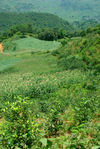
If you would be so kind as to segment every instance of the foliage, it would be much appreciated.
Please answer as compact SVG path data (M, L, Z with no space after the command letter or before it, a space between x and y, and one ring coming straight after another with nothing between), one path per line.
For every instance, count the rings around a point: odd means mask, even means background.
M77 101L74 106L75 114L74 119L75 123L77 121L79 121L79 124L81 124L85 122L90 120L91 118L95 117L97 111L96 111L98 104L99 103L96 103L98 100L97 101L95 97L94 100L92 96L91 99L86 99L84 96L83 98Z
M71 1L69 0L61 0L57 1L57 0L54 2L53 0L49 0L44 2L45 1L35 0L31 0L28 2L26 2L26 0L21 1L19 0L15 1L9 0L10 1L5 0L0 2L0 11L3 12L7 11L16 12L29 12L34 10L34 12L50 12L48 13L56 14L63 18L71 21L75 20L87 20L93 18L98 20L99 19L100 19L99 15L100 13L99 9L100 5L99 1L91 0L77 1L76 3L76 0ZM49 9L48 7L49 5Z
M74 69L82 69L80 68L85 69L85 66L83 60L79 57L75 55L73 56L68 56L67 58L61 59L62 60L58 62L58 65L60 65L64 67L64 69L68 70L69 69L73 70Z
M73 31L73 26L65 20L62 19L55 15L47 13L41 13L31 12L23 13L7 12L2 12L4 13L0 13L0 33L4 32L5 35L7 31L9 32L9 36L10 36L17 31L16 30L16 29L20 31L21 32L25 33L26 32L33 33L35 32L36 34L36 30L40 32L41 29L45 28L45 29L47 28L52 29L54 28L66 30ZM11 31L10 32L7 30L11 29ZM13 26L18 26L16 27L15 27ZM17 27L19 26L21 27Z
M15 34L15 35L8 39L3 41L6 46L7 42L11 42L9 49L2 54L0 54L0 66L5 68L0 71L0 139L0 148L7 149L15 148L32 149L53 149L66 148L70 149L72 148L76 149L99 148L100 146L99 139L100 141L100 123L99 125L100 117L100 90L99 61L100 46L99 43L100 40L99 27L97 27L92 29L88 29L87 33L85 32L86 36L60 39L59 42L52 42L42 41L29 37L30 33L23 35L28 38L19 39L19 33ZM11 52L10 47L14 42L17 46L16 51ZM52 46L57 45L53 52ZM56 49L60 42L60 40L62 44ZM36 49L32 50L33 46ZM9 68L7 63L10 63ZM57 64L59 63L60 67Z
M60 43L55 41L51 42L53 41L42 41L38 39L31 37L27 37L29 38L25 38L15 39L17 38L13 39L13 38L5 40L4 40L3 44L5 53L6 52L16 52L21 51L19 52L24 51L22 52L30 50L31 51L35 52L42 51L53 50L60 46Z
M99 52L100 44L99 46L100 37L99 33L98 33L100 29L99 24L97 27L93 28L91 28L90 32L86 31L87 32L83 31L85 34L85 35L82 39L82 37L73 38L70 40L64 39L64 43L66 40L66 43L62 45L62 47L57 50L56 51L58 58L58 65L64 68L65 70L70 69L84 69L82 70L91 69L95 69L97 73L98 72L99 72L99 63L100 55L99 57L100 50Z
M4 113L5 120L6 120L2 126L1 127L1 131L3 128L3 134L0 134L1 142L4 147L11 148L29 148L33 145L36 144L34 145L38 144L40 138L39 137L39 133L38 124L36 122L35 118L32 118L31 115L30 106L31 104L28 98L24 98L18 97L14 100L17 100L11 104L8 101L6 104L5 108L3 109Z
M55 29L53 30L46 30L40 33L39 32L38 38L42 40L46 40L51 41L63 38L65 35L64 31L62 30Z
M48 115L46 127L48 128L46 128L47 130L47 134L46 135L50 137L51 136L55 136L56 137L59 133L62 128L63 130L63 121L60 114L59 110L60 106L60 102L59 101L54 103L55 105L52 107L50 108L49 106L50 110L50 114Z

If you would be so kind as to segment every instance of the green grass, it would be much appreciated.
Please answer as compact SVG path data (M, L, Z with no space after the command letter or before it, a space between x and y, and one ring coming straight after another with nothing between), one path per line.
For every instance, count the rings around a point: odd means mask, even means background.
M56 49L60 46L60 42L54 41L46 41L37 39L32 37L27 37L29 38L24 38L15 40L13 39L5 40L3 43L4 47L4 51L9 53L10 52L18 52L18 53L23 51L24 53L27 52L31 51L35 52L42 51L47 51L51 50L49 51Z
M31 51L30 53L26 53L18 55L17 57L21 58L21 61L20 61L14 65L15 69L16 69L20 72L22 73L29 72L40 72L40 73L44 72L48 72L53 71L55 70L57 66L56 62L56 58L54 57L49 53L44 53L38 54L40 53L31 54Z
M10 73L14 71L22 73L29 72L38 72L42 73L43 72L47 72L54 71L56 66L56 58L50 54L50 50L51 51L58 48L60 46L60 42L52 41L44 41L36 39L31 37L22 39L14 40L8 40L4 41L3 46L4 44L4 51L3 55L0 55L0 72L10 72Z
M17 40L16 40L12 43L15 43L17 48L17 51L28 50L41 51L45 51L57 49L59 47L60 43L55 41L44 41L37 39L29 37L30 38L25 38Z
M99 146L99 132L98 134L100 128L97 124L100 118L96 115L100 113L99 106L100 108L100 101L99 96L100 92L99 83L99 75L94 72L94 70L86 70L84 71L79 68L71 70L62 70L61 71L62 67L58 67L57 62L57 56L53 56L52 48L51 44L54 42L47 42L36 40L33 38L27 38L23 39L12 41L16 43L16 50L12 52L9 46L9 50L4 52L3 55L0 55L0 64L4 64L9 69L3 69L0 73L0 115L2 118L0 124L0 133L1 141L0 147L3 148L6 146L6 141L9 146L15 146L15 142L12 141L12 138L17 140L18 142L19 136L15 134L20 133L20 128L24 128L26 134L26 126L29 132L30 128L24 123L32 122L32 128L37 126L41 135L41 130L43 131L42 136L38 138L47 139L51 139L49 143L53 146L48 147L51 149L68 148L72 148L74 145L74 148L91 148L94 146ZM78 51L78 54L80 51L78 47L82 45L84 38L83 40L76 38L68 41L66 45L61 48L57 49L58 53L61 55L59 58L68 54L72 55ZM22 120L21 117L26 110L31 113L29 119L23 121L23 125L16 120L16 112L18 112L18 120ZM15 97L21 95L22 97L21 101L24 112L19 112L18 108L21 108L19 104L14 107L14 102L16 105L16 100L20 103ZM42 48L42 43L44 47L45 43L50 43L49 52L48 48ZM51 132L57 130L57 134L50 136ZM28 137L22 130L22 134L19 135L23 137ZM40 149L49 148L42 146L37 147ZM15 118L14 122L9 123L12 118ZM39 123L33 126L33 121ZM39 46L32 43L41 43ZM34 149L36 148L36 144L32 146ZM27 102L25 101L25 97L28 97ZM63 123L58 124L60 119ZM9 62L11 64L9 68L8 66ZM8 130L12 127L12 131ZM58 127L62 126L62 129L58 128ZM2 69L5 66L1 65ZM33 128L32 134L33 134L34 130ZM30 103L30 106L27 104ZM22 145L24 145L25 141L24 142ZM40 145L40 142L37 144ZM51 130L48 128L52 128Z
M14 65L14 63L18 62L18 59L16 58L12 58L10 59L6 60L8 59L4 60L0 60L0 71L2 71L9 68Z

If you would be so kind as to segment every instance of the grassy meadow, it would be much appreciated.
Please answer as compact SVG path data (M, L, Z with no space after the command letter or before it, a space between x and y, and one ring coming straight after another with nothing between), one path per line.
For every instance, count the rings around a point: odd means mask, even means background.
M25 50L27 52L31 51L35 52L40 51L45 51L57 49L60 45L60 43L55 41L45 41L37 39L32 37L27 37L29 38L16 39L18 40L12 40L8 41L8 40L4 42L5 51L10 51L8 52L12 51L16 52L20 52L24 51L25 54ZM10 46L9 44L10 41Z
M51 42L47 41L43 41L30 37L22 39L12 40L7 40L3 42L4 48L4 53L0 55L0 148L3 149L99 149L100 145L100 122L100 90L98 62L99 60L99 36L95 35L95 39L90 40L90 36L82 38L63 39L58 42L55 41ZM92 41L95 41L91 48L90 46ZM93 61L95 56L96 56L95 62ZM84 48L83 54L82 52L82 48Z
M14 71L15 72L21 73L30 72L38 72L42 73L43 72L54 71L56 63L56 58L50 54L50 50L51 51L59 47L60 45L60 43L55 41L44 41L40 40L31 37L27 38L14 40L8 40L4 41L3 45L4 47L4 53L0 55L0 70L1 74L4 72L3 76L7 71L7 73L10 72L10 73Z

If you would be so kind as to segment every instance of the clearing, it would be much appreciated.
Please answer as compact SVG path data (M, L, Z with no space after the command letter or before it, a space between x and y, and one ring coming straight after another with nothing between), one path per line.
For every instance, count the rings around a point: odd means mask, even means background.
M7 40L3 43L4 47L4 54L2 55L0 55L0 71L4 76L5 71L7 74L8 72L11 73L16 72L20 73L31 72L38 72L42 73L43 72L47 72L54 71L56 67L56 59L55 57L51 55L49 51L51 51L58 48L60 45L60 43L55 41L46 41L40 40L30 37L21 39L13 40Z

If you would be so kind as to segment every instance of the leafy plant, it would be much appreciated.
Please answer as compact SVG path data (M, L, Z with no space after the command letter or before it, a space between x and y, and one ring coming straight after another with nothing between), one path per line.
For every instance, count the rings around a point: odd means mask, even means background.
M12 103L7 102L7 104L5 108L3 109L4 113L5 122L4 123L1 127L1 130L3 130L3 134L0 134L1 141L0 139L0 141L4 147L11 148L18 148L16 147L23 148L29 148L33 145L35 144L36 146L38 143L40 138L39 133L40 132L38 126L38 124L36 122L35 117L31 118L31 112L29 108L31 103L30 102L28 98L24 98L24 99L18 96L16 99L16 101Z
M60 107L59 108L60 104L55 102L55 103L54 107L52 107L48 116L47 121L47 125L46 123L47 129L47 134L50 136L54 136L52 135L57 136L58 135L60 130L63 129L63 120L62 120L60 112L58 111Z
M96 113L96 108L97 104L95 103L97 103L95 98L92 97L87 99L87 98L84 97L82 98L77 102L76 101L77 105L76 103L74 109L75 110L74 121L76 122L78 119L79 123L80 124L81 124L91 119L92 117L93 119L93 117Z

